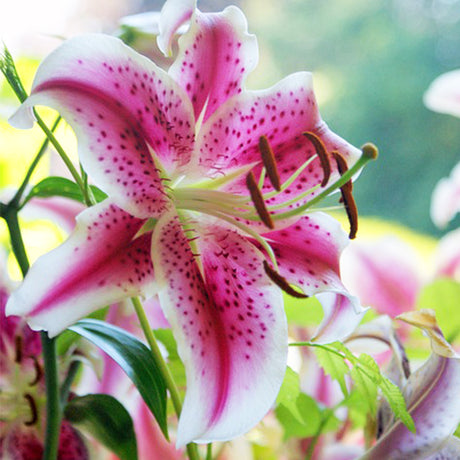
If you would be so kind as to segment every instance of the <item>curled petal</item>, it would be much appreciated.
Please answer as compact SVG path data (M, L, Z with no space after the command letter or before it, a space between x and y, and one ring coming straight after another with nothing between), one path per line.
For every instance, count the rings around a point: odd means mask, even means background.
M6 308L6 314L24 315L33 329L43 329L48 331L50 336L55 336L71 324L95 310L129 297L142 294L150 295L154 293L153 269L150 256L151 232L135 237L144 222L126 213L110 201L107 200L87 210L78 215L76 228L67 241L54 250L38 259L32 267L20 287L11 295Z
M179 39L179 54L169 71L170 75L184 88L193 104L195 116L197 120L204 109L204 121L230 97L241 92L245 78L256 66L258 59L258 50L256 37L247 33L247 22L243 13L237 7L231 6L220 13L202 13L197 10L193 16L189 31ZM185 18L186 12L181 12Z
M322 213L313 213L300 219L294 224L286 228L267 233L264 236L273 248L279 267L280 273L286 280L302 289L306 295L315 295L322 304L325 314L324 318L314 339L324 343L342 339L351 333L359 323L365 311L360 305L358 299L347 292L340 279L339 257L348 240L339 223L329 216Z
M433 454L440 451L460 423L460 399L457 392L460 387L460 359L444 338L437 324L433 313L428 310L416 311L402 314L400 319L422 328L430 337L433 351L432 355L418 370L411 374L403 390L408 410L414 421L417 433L412 433L398 420L388 427L375 446L364 455L361 459L388 458L399 460L415 460L428 457Z
M191 441L204 442L228 440L249 430L264 416L274 402L284 376L287 357L287 329L280 290L272 283L263 270L263 255L242 236L231 230L212 224L195 229L200 236L195 242L200 257L194 256L177 217L165 214L154 229L154 262L161 272L158 276L164 288L159 292L160 301L178 342L179 353L186 367L187 391L179 424L177 445L181 446Z
M424 96L424 103L428 108L437 112L445 113L460 117L460 68L444 74L435 79L430 86Z
M167 0L161 10L161 14L159 28L160 33L157 39L157 43L159 48L166 56L170 56L172 52L172 44L175 34L178 30L192 15L195 9L196 4L196 0Z
M169 173L190 161L194 140L194 119L191 104L183 90L162 70L150 61L125 45L118 39L100 34L88 34L68 40L46 58L38 69L30 96L10 121L17 127L28 127L30 123L30 108L35 105L47 105L60 111L77 133L81 161L90 175L108 194L117 198L119 205L134 214L136 210L129 207L144 208L144 214L137 209L139 217L146 217L146 210L152 217L154 209L145 209L151 203L151 207L161 209L162 196L160 179L151 155L152 150ZM135 195L133 188L139 189Z

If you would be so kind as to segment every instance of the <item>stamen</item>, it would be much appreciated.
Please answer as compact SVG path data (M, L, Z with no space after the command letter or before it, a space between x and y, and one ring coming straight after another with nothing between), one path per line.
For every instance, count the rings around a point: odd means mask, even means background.
M43 371L38 360L35 356L30 356L34 363L35 377L33 381L28 384L31 386L35 386L40 380L43 374Z
M280 287L283 291L292 296L296 298L307 298L308 296L302 293L297 291L289 284L285 278L272 268L270 266L266 260L263 261L263 266L266 273L273 282Z
M347 163L345 159L339 152L333 150L332 154L337 164L338 170L340 175L342 176L347 170L348 172L348 167ZM349 188L350 194L353 190L353 186L352 179L342 186L343 187Z
M278 171L274 154L268 141L267 137L263 135L259 139L259 150L261 154L262 160L266 170L267 174L272 185L278 192L281 190L280 176Z
M321 166L323 170L323 178L321 184L322 187L325 187L329 180L331 173L331 167L328 154L325 146L322 141L317 135L312 132L304 132L303 134L313 145L319 158Z
M358 228L358 212L357 208L356 203L352 194L352 184L351 180L347 182L340 188L341 192L342 198L350 225L349 239L354 239L356 236ZM337 163L337 166L340 173L342 175L348 171L348 167L345 159L337 152L332 152L333 155Z
M252 171L247 174L246 179L246 185L250 193L250 195L256 210L259 216L262 221L269 229L273 229L274 225L270 215L266 207L262 194L257 186L254 175Z
M38 420L38 412L36 404L34 399L30 394L26 393L25 395L24 393L24 397L28 403L31 411L31 419L23 423L27 426L31 426L35 424Z
M15 337L15 362L19 364L22 360L22 337L18 335L16 336Z

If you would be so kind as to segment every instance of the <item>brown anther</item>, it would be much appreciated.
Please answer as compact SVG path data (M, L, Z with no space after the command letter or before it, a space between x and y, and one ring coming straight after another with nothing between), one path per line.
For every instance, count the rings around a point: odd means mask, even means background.
M246 179L246 185L250 193L251 198L257 212L259 216L262 221L269 229L273 229L274 225L270 215L267 209L262 195L259 189L255 180L254 175L252 171L247 174Z
M24 393L24 397L28 403L31 411L31 419L23 423L27 426L31 426L35 424L38 420L38 412L36 404L34 399L30 394L26 393L25 395Z
M292 296L296 298L307 298L308 296L304 294L293 289L286 279L272 268L270 266L266 260L263 261L263 266L266 273L273 282L280 287L283 291Z
M331 167L328 153L324 144L318 136L312 132L304 132L303 134L313 145L320 161L320 164L323 170L323 178L321 184L322 187L326 186L329 180L331 173Z
M34 380L29 383L30 386L33 386L37 384L40 380L43 374L43 371L38 360L35 356L30 356L30 357L33 361L34 364L35 376Z
M341 197L341 202L343 202L350 225L349 239L354 239L356 236L358 228L358 212L357 208L356 203L352 194L352 181L350 180L343 185L340 189L342 198ZM337 152L332 152L333 155L336 161L339 172L342 176L348 169L348 167L345 159Z
M342 197L344 205L348 218L350 225L349 239L354 239L356 236L358 228L358 212L356 204L353 196L351 192L345 187L341 188Z
M22 360L22 336L17 335L16 337L15 335L15 362L19 364Z
M337 164L338 171L340 175L343 175L348 170L348 166L346 161L344 157L338 152L336 151L332 151L334 152L331 152ZM346 187L350 189L350 194L353 190L353 184L351 180L350 180L342 187Z
M259 138L259 150L261 154L262 160L267 173L267 175L272 185L276 191L281 191L281 185L279 173L277 168L275 156L266 136L264 135Z

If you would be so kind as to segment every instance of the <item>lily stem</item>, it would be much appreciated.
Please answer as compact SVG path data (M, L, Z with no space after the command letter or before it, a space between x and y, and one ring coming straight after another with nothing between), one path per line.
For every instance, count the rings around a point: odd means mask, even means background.
M49 338L46 332L41 332L42 353L44 362L46 396L46 429L43 460L56 460L58 452L61 418L61 410L57 366L56 340ZM13 252L24 277L27 273L29 268L29 263L19 225L17 210L11 207L7 207L2 216L5 220L8 228Z
M179 392L169 369L162 355L155 338L142 305L138 298L134 296L131 300L140 323L141 327L152 352L152 355L161 372L170 395L177 417L180 416L182 409L182 404ZM188 456L190 460L199 460L199 456L196 444L190 443L186 446Z

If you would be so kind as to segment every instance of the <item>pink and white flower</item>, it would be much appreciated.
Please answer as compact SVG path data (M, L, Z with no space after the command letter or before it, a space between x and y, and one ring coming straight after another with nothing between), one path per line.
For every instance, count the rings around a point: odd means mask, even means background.
M432 194L430 212L432 220L437 227L441 229L445 228L460 210L460 163L458 163L453 169L449 177L442 178L436 185Z
M45 402L45 386L43 370L43 363L40 357L41 353L41 345L39 333L31 330L22 318L12 317L5 317L5 307L9 294L9 285L3 283L6 274L2 271L0 275L0 404L1 408L0 423L0 458L20 460L38 460L42 458L44 448ZM63 458L71 460L84 460L90 457L81 435L65 420L61 427L58 452L58 458Z
M424 104L430 109L437 112L445 113L460 117L460 69L457 69L443 74L436 78L431 84L424 96Z
M459 440L452 435L460 422L460 400L458 396L458 389L460 385L460 357L444 338L436 322L434 314L431 310L422 310L415 312L410 312L400 315L400 319L410 324L421 328L431 339L432 355L420 368L410 375L403 389L403 394L409 411L415 423L416 433L411 432L398 420L394 420L386 426L382 435L374 446L361 457L362 460L378 458L391 458L396 460L457 458L460 454Z
M348 239L337 222L323 213L306 213L310 201L341 175L331 153L337 151L351 168L361 153L329 130L319 115L309 72L292 74L271 88L259 91L245 90L244 81L257 64L258 50L255 37L247 33L246 19L240 10L232 6L219 13L200 13L189 0L167 1L162 13L160 47L166 51L177 28L190 18L190 29L179 39L179 54L167 73L113 37L87 34L67 41L41 63L30 96L11 120L18 127L32 126L32 106L45 104L58 110L77 132L80 160L94 182L110 197L78 215L75 230L65 244L38 260L7 305L8 314L24 315L33 328L47 330L52 337L92 311L132 296L157 296L177 339L179 351L186 368L187 391L178 429L178 447L192 441L228 440L250 429L270 409L286 371L287 331L281 288L295 293L289 282L303 290L295 295L317 295L324 305L325 317L316 338L328 342L348 336L360 320L364 310L340 283L339 256Z

